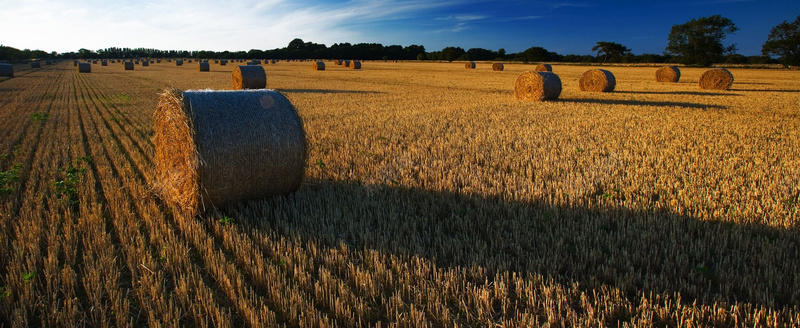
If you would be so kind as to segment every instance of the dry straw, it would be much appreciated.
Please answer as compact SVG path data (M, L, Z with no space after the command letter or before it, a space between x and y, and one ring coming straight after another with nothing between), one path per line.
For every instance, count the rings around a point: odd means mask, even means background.
M352 69L361 69L361 62L359 61L353 60L349 65L348 67Z
M129 61L125 61L127 62L124 62L124 70L134 70L134 63Z
M518 77L515 83L514 90L515 99L522 100L536 101L555 100L558 98L562 90L562 84L560 78L555 73L549 72L543 72L533 71L524 73Z
M700 89L717 90L728 90L732 85L734 81L734 77L727 69L721 68L706 70L701 76L699 82Z
M87 62L85 63L79 63L78 68L78 72L81 73L90 73L91 71L91 64Z
M313 65L313 70L325 70L325 66L324 62L320 61L315 61Z
M198 62L197 69L201 72L206 72L210 71L210 64L207 62Z
M493 71L503 71L504 69L504 64L502 63L494 63L492 66Z
M663 66L656 71L656 82L667 82L674 83L679 81L680 77L680 70L675 66Z
M307 146L302 122L294 106L281 94L273 90L215 91L211 90L185 91L167 89L161 96L154 115L154 134L156 181L155 189L165 202L192 214L213 206L220 206L244 200L256 199L288 193L298 189L303 179Z
M600 92L610 92L614 90L616 83L614 75L609 71L601 69L590 69L582 74L579 81L579 86L581 91Z
M10 64L4 63L0 63L0 77L12 77L14 76L13 71L13 66Z
M552 72L552 66L549 64L538 64L534 69L534 71L547 72Z
M465 63L465 68L469 69L473 69L477 67L476 66L474 62L469 62Z
M261 66L247 66L237 65L232 72L232 84L234 90L249 89L265 89L267 80L264 68Z

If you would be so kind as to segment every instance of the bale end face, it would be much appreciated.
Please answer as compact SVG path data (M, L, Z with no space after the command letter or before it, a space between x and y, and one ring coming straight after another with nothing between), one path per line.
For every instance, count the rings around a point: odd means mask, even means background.
M549 64L538 64L534 69L534 71L548 72L552 72L552 66Z
M494 63L492 66L493 71L503 71L504 69L504 64L502 63Z
M555 73L549 72L540 72L535 71L524 73L519 76L515 83L515 99L521 100L534 101L556 100L559 96L562 90L562 84L560 78Z
M659 82L675 83L679 81L680 77L680 71L677 67L673 66L663 66L656 71L656 81Z
M468 69L474 69L476 66L474 62L468 62L465 64L465 68Z
M349 68L354 69L361 69L361 62L359 61L355 61L355 60L350 63Z
M236 66L232 73L232 85L234 90L251 89L262 89L266 88L267 79L264 68L261 66Z
M701 76L699 82L699 88L707 90L727 90L731 87L734 82L734 78L732 74L727 69L721 68L711 69L704 72Z
M581 91L600 92L610 92L615 89L616 81L614 75L609 71L601 69L590 69L582 74L579 81L579 86Z

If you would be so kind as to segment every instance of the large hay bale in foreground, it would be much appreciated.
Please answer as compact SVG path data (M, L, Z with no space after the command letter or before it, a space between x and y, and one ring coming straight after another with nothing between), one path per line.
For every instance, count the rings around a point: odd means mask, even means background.
M706 70L701 76L699 82L700 89L717 90L728 90L732 85L734 81L733 75L727 69L721 68Z
M600 92L610 92L614 90L616 83L614 75L609 71L601 69L590 69L582 74L579 80L579 86L581 91Z
M549 64L538 64L534 69L534 71L548 72L552 72L552 66Z
M532 71L524 73L518 77L515 83L514 90L515 99L522 100L536 101L555 100L558 98L562 90L562 84L560 78L555 73L549 72L544 72Z
M134 63L129 61L125 61L127 62L124 62L124 70L134 70Z
M232 73L232 84L234 90L249 89L262 89L266 88L266 76L264 68L261 66L254 66L236 66Z
M476 64L473 62L469 62L465 63L465 68L469 69L473 69L476 68Z
M159 103L154 113L154 134L156 181L155 189L164 201L188 213L196 213L212 206L220 206L240 201L261 198L289 193L299 188L303 179L307 146L302 121L293 105L281 94L273 90L214 91L210 90L184 91L168 89L160 97Z
M4 63L0 63L0 77L12 77L14 76L13 71L13 66L10 64Z
M87 62L83 62L78 64L78 72L81 73L91 73L91 64Z
M494 63L492 66L493 71L503 71L504 69L504 64L502 63Z
M207 62L198 62L197 69L201 72L206 72L210 71L210 64Z
M656 82L667 82L674 83L679 81L680 77L680 70L675 66L663 66L656 71Z
M313 65L313 70L325 70L325 66L324 62L320 61L315 61Z
M176 66L182 66L183 64L183 60L181 59L177 59L176 62Z

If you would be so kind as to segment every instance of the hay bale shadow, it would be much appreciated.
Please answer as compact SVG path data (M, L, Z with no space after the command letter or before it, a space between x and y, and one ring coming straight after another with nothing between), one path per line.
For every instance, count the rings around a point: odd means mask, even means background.
M702 92L703 91L616 91L613 93L630 94L640 94L663 95L689 95L712 96L742 96L738 94L728 93Z
M570 98L562 98L556 101L563 102L580 103L601 104L618 105L641 106L672 107L681 107L701 109L727 109L727 106L707 104L703 104L684 102L670 102L666 101L662 102L661 101L655 102L651 101L631 100L600 99Z
M321 89L276 89L276 91L290 93L309 93L332 94L380 94L384 92L374 91L352 90L343 90Z

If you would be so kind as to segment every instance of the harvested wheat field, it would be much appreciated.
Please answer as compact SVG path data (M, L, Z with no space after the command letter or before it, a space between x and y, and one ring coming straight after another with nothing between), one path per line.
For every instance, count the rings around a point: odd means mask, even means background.
M230 90L233 65L216 66L209 73L165 61L132 71L98 65L82 75L68 61L38 69L15 65L13 77L0 80L0 327L72 326L351 327L356 326L439 327L534 326L785 327L800 324L800 71L730 69L736 80L728 91L698 89L701 68L681 68L681 82L666 84L654 81L655 67L611 67L617 83L613 93L582 93L577 82L587 67L554 65L564 87L557 101L533 102L514 100L514 80L535 66L507 63L503 72L493 72L488 64L466 71L462 63L368 63L362 71L333 65L323 74L308 69L308 62L285 62L264 66L271 86L289 98L302 119L308 143L304 183L288 196L253 200L191 216L172 209L156 196L153 114L164 88Z

